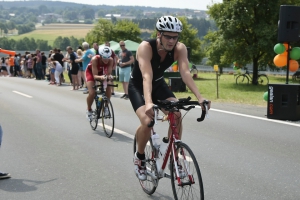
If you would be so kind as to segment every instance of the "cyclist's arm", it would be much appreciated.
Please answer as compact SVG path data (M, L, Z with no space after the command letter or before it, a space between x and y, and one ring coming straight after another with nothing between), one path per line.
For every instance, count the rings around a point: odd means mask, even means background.
M181 76L183 81L193 93L196 97L198 99L199 103L201 103L205 100L200 93L190 73L188 63L189 65L189 62L187 56L187 51L186 46L182 43L178 43L176 46L177 53L177 57L179 69Z
M150 44L147 42L142 42L138 48L137 53L136 59L137 59L139 63L139 67L141 71L143 80L143 84L144 96L146 108L146 114L151 118L153 118L153 112L152 108L153 104L151 95L152 93L152 84L153 74L151 65L152 51Z

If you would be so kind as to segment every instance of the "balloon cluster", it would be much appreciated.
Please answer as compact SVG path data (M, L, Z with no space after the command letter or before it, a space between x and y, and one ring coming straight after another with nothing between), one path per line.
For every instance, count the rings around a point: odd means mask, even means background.
M279 43L274 46L274 51L277 55L274 57L273 61L275 65L276 66L280 68L286 66L288 61L287 57L288 55L288 51L290 51L289 54L289 71L293 72L297 71L299 67L299 63L296 61L300 59L300 47L295 47L291 49L289 49L289 45L286 43Z

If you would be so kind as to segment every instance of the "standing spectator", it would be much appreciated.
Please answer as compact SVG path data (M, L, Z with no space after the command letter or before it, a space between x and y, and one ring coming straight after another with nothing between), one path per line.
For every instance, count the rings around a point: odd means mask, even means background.
M60 74L61 74L63 69L62 68L61 64L53 58L51 58L51 62L52 60L53 67L55 70L54 74L56 85L59 86L61 85L61 78Z
M3 76L7 76L8 74L6 62L5 57L2 57L1 60L1 75Z
M85 87L86 87L84 92L82 93L87 94L88 94L88 92L86 78L85 72L89 63L90 63L92 57L95 55L93 50L91 49L89 49L89 44L87 42L83 42L82 44L84 51L84 53L82 57L78 59L76 59L76 62L82 62L83 66L83 70L84 76Z
M48 58L52 58L51 57L53 54L53 50L50 50L49 53Z
M93 43L93 49L91 50L93 50L95 55L99 55L98 47L99 49L98 43L94 42L96 43Z
M121 48L121 50L119 54L119 58L118 61L120 69L119 72L119 81L122 82L124 91L124 95L120 98L123 98L127 100L129 98L128 95L128 88L130 76L131 70L131 65L134 61L134 58L131 52L125 48L125 44L124 41L120 41L119 44Z
M72 78L73 89L70 90L77 90L79 89L79 85L77 76L79 68L79 67L78 63L75 62L76 58L76 56L71 46L68 46L67 49L68 53L70 56L69 60L67 60L71 65L71 71L70 69Z
M63 68L63 72L64 70L64 62L63 64L64 55L62 54L60 49L55 48L53 51L54 53L53 58L61 64ZM62 82L65 82L64 77L62 72L61 75Z
M24 59L25 57L24 66L24 76L27 77L27 65L28 55L31 53L27 51L25 53Z
M41 55L41 59L42 73L42 80L45 80L46 71L47 61L47 57L46 57L44 52L42 52Z
M33 73L36 80L37 74L37 68L36 63L37 59L36 54L32 54L33 66Z
M27 73L27 78L30 78L31 80L33 69L33 62L34 62L31 54L28 54L27 58L28 56L27 65L27 69L28 75Z
M20 61L20 76L24 78L25 76L25 68L24 70L25 66L25 55L22 55Z
M39 49L37 49L36 52L36 80L41 80L42 78L42 57L41 53Z
M67 70L68 74L67 72L70 81L70 85L73 85L72 77L71 72L71 67L70 63L67 62L68 59L69 61L70 56L68 52L66 52L66 53L63 60L65 63L63 63L67 66Z
M0 179L4 179L9 178L12 176L8 173L6 173L0 172ZM2 128L0 123L0 146L1 148L2 138L3 133Z
M10 73L10 77L14 76L14 56L10 55L9 56L9 64L10 70L9 68Z
M20 75L20 54L16 54L14 60L14 76L17 77Z
M79 66L79 70L77 76L78 74L78 81L81 89L83 86L84 82L81 81L85 79L84 77L85 77L83 68L83 64L82 62L78 62L78 61L83 55L83 53L81 49L79 48L78 47L76 54L77 52L77 59L75 60L76 64L77 62Z
M113 61L112 74L114 76L116 76L116 69L117 61L117 57L114 51L112 49L112 54L111 58L112 56L114 63ZM111 47L110 46L110 45L109 41L107 41L105 42L105 46ZM114 91L114 87L111 87L112 93L110 94L114 95L115 94ZM111 84L115 84L113 82L113 78L111 81Z

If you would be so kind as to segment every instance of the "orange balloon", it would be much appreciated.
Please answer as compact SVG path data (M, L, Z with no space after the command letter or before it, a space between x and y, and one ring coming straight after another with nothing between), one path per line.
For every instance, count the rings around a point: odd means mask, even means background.
M294 72L298 70L299 68L299 63L295 60L290 60L289 63L289 71Z
M284 47L285 45L285 50L288 50L288 45L289 47L288 43L283 43Z
M177 64L173 65L172 69L173 67L173 72L177 72L178 70L178 65Z
M275 64L275 66L279 67L283 67L287 65L287 56L283 54L279 54L275 56L273 60L274 64Z

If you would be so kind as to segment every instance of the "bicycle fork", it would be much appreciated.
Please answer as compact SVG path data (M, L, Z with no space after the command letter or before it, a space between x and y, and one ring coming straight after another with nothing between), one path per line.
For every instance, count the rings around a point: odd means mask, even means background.
M195 182L193 177L190 172L187 159L188 159L184 153L184 151L181 151L179 148L179 153L183 158L183 164L185 165L181 167L184 169L182 169L187 175L189 179L189 182L184 182L182 181L179 173L178 166L176 159L176 151L175 144L173 144L172 151L173 158L175 171L176 171L176 177L178 184L178 186L182 186L194 184Z

